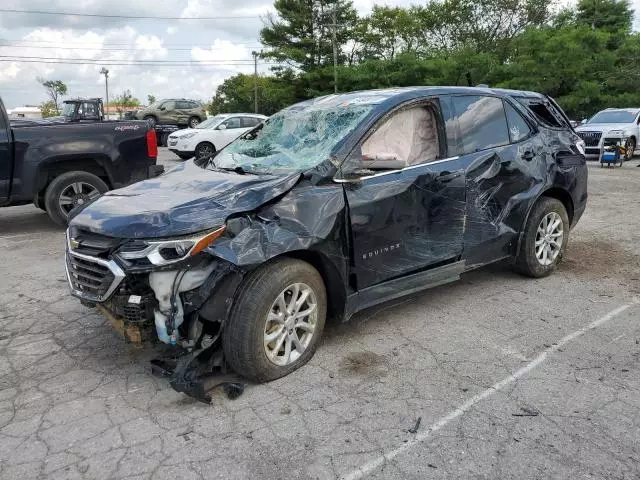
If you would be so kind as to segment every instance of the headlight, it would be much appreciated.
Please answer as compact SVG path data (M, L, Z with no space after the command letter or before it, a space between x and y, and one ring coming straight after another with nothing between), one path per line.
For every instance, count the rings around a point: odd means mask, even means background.
M607 136L620 137L626 137L626 133L622 130L612 130L607 133Z
M134 241L121 247L116 254L117 257L125 261L147 259L152 265L161 266L181 261L191 256L195 256L220 237L224 232L226 228L224 225L214 230L202 233L192 236L173 239L146 241Z
M585 155L585 147L586 145L584 141L582 140L578 140L580 141L576 142L576 146L579 152L583 155Z
M192 133L187 133L180 136L181 139L188 139L193 137L198 133L196 132L190 132Z

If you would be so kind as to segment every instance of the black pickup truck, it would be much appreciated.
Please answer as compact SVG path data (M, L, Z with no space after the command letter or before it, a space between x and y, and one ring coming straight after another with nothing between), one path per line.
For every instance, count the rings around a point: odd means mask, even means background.
M162 173L164 167L157 165L157 141L155 132L146 121L112 121L97 122L39 121L21 120L11 123L0 98L0 207L27 204L31 202L48 213L52 220L61 225L66 224L70 213L74 208L92 201L106 191L126 186Z

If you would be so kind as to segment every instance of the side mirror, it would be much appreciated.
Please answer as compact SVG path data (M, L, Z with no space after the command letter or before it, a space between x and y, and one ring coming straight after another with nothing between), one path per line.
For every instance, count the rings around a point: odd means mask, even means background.
M217 127L218 130L226 130L227 128L228 127L224 124L222 124Z
M166 107L162 106L160 107L159 108L160 111L165 111L166 109Z

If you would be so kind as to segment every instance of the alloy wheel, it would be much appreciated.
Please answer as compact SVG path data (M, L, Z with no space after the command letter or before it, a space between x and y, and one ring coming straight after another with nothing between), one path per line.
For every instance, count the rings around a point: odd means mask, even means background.
M305 283L295 283L285 288L277 297L273 303L266 317L264 332L264 347L267 358L274 364L280 366L286 366L298 360L310 344L315 333L318 314L316 293Z
M74 182L63 189L58 199L59 206L64 213L68 215L76 207L81 206L99 197L101 192L91 184L84 182Z
M556 260L562 248L564 233L563 227L564 227L562 219L558 213L551 212L544 216L539 225L536 233L535 248L536 257L539 263L544 266L549 266Z

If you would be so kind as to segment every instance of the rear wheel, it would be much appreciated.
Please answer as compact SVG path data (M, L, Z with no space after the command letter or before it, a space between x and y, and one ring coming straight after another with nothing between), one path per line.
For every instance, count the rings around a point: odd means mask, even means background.
M516 269L522 274L537 278L547 276L553 272L562 259L567 246L570 226L567 212L562 202L554 198L542 197L533 207L526 224L520 249L515 265Z
M630 160L633 158L636 147L636 142L635 138L629 138L625 146L625 158L626 160Z
M69 214L76 208L84 205L94 200L109 190L108 186L98 177L87 172L75 171L62 174L57 177L51 182L47 188L44 199L46 210L52 220L59 225L67 225Z
M213 155L216 151L216 150L213 144L209 142L201 142L196 146L195 151L195 158L207 157Z
M320 341L326 318L326 290L321 276L309 263L293 259L283 259L268 264L251 273L241 286L228 322L223 331L223 346L226 360L235 371L252 380L260 382L273 380L289 374L303 365L312 357Z
M190 117L188 121L188 126L191 128L195 128L200 122L201 124L200 118L193 116L194 117Z
M156 125L157 123L157 119L156 117L152 115L149 115L144 117L144 121L145 119L152 127Z

